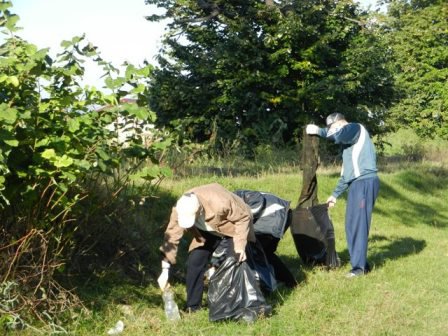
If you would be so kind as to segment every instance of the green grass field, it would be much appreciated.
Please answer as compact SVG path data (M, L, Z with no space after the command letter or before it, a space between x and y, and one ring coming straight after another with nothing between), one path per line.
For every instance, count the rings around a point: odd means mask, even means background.
M448 169L442 165L421 165L380 174L381 189L374 213L369 244L369 260L374 270L363 278L347 279L343 276L350 268L345 240L344 225L345 199L341 198L330 213L335 227L337 250L343 263L340 269L329 271L322 268L303 268L289 231L280 243L278 253L291 269L299 282L299 286L292 290L281 288L266 299L275 307L272 316L261 319L251 325L241 322L209 322L207 309L191 315L184 315L181 321L174 324L165 320L161 294L154 279L148 283L142 284L124 282L111 277L81 289L87 311L82 318L78 318L65 329L72 335L103 335L120 319L125 325L124 335L353 335L448 335L446 319L448 311L448 210L446 203L448 192ZM231 190L245 188L271 192L292 201L292 207L296 206L301 186L301 173L294 174L262 174L256 177L200 177L164 182L163 188L175 197L190 187L211 182L219 182ZM336 183L338 174L329 170L318 172L319 198L324 201ZM173 284L178 304L181 308L185 301L185 288L183 282L174 280ZM157 249L162 237L151 237L148 243ZM150 275L159 273L160 264L148 265ZM181 264L176 274L183 274Z
M243 322L208 322L208 308L191 315L182 315L182 321L172 324L165 318L161 293L156 281L160 268L158 249L171 208L180 194L191 187L212 182L219 182L230 190L249 189L271 192L290 201L292 208L296 206L302 185L299 158L294 149L276 151L268 148L260 150L261 155L249 163L237 157L218 160L204 158L176 172L175 178L164 180L158 192L143 205L130 209L128 218L123 219L124 226L106 226L109 239L113 237L130 241L137 251L135 255L124 255L111 263L94 269L88 274L79 274L67 285L83 302L85 308L62 311L58 322L49 315L47 320L25 330L6 331L6 335L35 335L64 334L85 336L104 335L120 319L126 324L122 336L161 335L219 336L224 335L402 335L448 335L446 319L448 312L448 209L448 167L446 142L438 140L420 140L408 130L402 130L388 137L389 145L379 157L381 187L374 213L369 242L369 261L374 270L367 276L355 279L344 278L350 268L344 228L345 198L340 198L330 213L335 229L337 250L342 262L341 268L329 271L321 267L310 268L304 267L298 255L291 235L288 231L280 243L277 253L291 269L300 285L294 289L280 288L266 299L273 307L273 314L250 325ZM177 266L172 268L171 280L179 307L183 307L185 300L184 277L186 252L189 240L182 241ZM318 169L318 195L321 202L325 201L338 181L339 167L329 166ZM132 276L123 267L128 262L139 267ZM122 234L135 235L135 239Z

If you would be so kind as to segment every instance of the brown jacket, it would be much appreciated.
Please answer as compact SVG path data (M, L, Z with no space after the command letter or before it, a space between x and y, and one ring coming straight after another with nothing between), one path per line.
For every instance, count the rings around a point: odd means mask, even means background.
M233 238L235 250L244 251L247 241L255 241L255 236L252 221L252 215L249 206L240 198L217 183L213 183L206 185L196 187L186 192L193 192L198 198L204 210L206 224L221 235ZM189 251L204 245L204 239L196 228L184 229L178 225L178 216L175 207L173 207L168 225L165 232L163 244L160 248L165 257L171 264L175 264L179 242L186 231L193 233L193 239L190 245Z

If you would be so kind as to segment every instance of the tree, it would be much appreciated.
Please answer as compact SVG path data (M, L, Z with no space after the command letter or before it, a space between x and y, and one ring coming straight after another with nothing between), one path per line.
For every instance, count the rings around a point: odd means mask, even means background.
M385 27L385 36L394 53L394 71L396 84L399 89L399 95L397 101L391 109L391 114L397 126L411 127L422 137L432 137L437 135L444 139L448 139L448 36L447 32L448 26L448 2L441 0L432 0L406 1L398 0L390 2L389 7L390 22Z
M297 208L301 207L305 208L313 206L318 204L318 184L316 172L319 165L319 138L316 136L308 136L304 129L303 140L303 146L301 158L302 174L302 186L298 202L297 203Z
M213 139L216 144L225 144L237 140L249 149L261 143L276 145L291 143L301 136L300 128L309 121L322 122L327 114L336 111L344 111L348 118L353 117L375 127L373 134L381 130L376 126L383 117L391 98L391 77L386 66L388 57L387 49L373 32L366 27L365 16L352 1L278 1L268 5L263 1L174 1L152 0L146 2L166 9L165 15L150 15L149 20L172 19L159 59L159 67L155 70L151 88L151 107L157 114L160 123L179 128L187 139L201 142Z

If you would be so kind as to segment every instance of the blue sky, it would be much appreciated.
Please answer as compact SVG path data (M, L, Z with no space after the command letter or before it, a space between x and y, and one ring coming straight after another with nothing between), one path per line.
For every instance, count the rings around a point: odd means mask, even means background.
M120 65L126 61L136 65L141 65L145 59L151 63L155 63L153 58L160 46L161 37L164 31L164 25L147 21L144 17L153 14L155 8L145 4L145 0L12 0L13 5L12 12L20 16L19 26L24 29L18 34L26 40L36 45L40 48L50 48L51 55L61 51L60 44L63 40L67 40L85 33L87 40L97 46L103 58L116 66ZM98 80L99 72L93 68L86 68L85 83L100 86ZM370 4L373 6L376 0L360 0L365 7Z

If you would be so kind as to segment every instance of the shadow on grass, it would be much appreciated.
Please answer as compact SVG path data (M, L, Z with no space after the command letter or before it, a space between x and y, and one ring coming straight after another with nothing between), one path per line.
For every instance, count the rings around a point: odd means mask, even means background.
M429 169L418 171L412 171L406 170L398 174L396 182L392 183L397 186L396 188L382 180L381 183L379 200L382 202L386 201L388 205L380 207L376 206L374 211L384 216L393 219L398 222L408 226L423 224L431 226L444 228L448 226L448 216L444 215L441 210L445 209L444 204L445 200L440 197L437 200L437 192L444 189L448 180L448 170L441 168L427 168ZM419 200L415 200L410 197L417 194L434 198L431 203L437 206L432 206ZM400 206L389 206L394 203L398 203ZM397 191L400 187L404 191Z
M402 237L393 239L380 235L374 235L368 240L371 246L369 259L372 263L374 267L380 267L384 264L386 260L394 260L419 253L426 247L426 240L419 240L409 237Z
M370 266L377 268L381 267L385 264L386 260L395 260L419 253L426 247L426 240L419 240L409 237L404 237L392 239L382 235L374 235L369 238L369 243L368 258ZM350 258L347 248L339 253L341 259L342 265L349 263Z
M148 308L161 307L163 303L160 292L155 290L150 291L144 286L131 282L126 278L120 276L112 280L109 274L110 279L106 280L102 279L97 279L77 290L80 298L84 303L87 308L93 311L98 312L108 309L107 307L111 305L131 305L139 302L143 302Z

